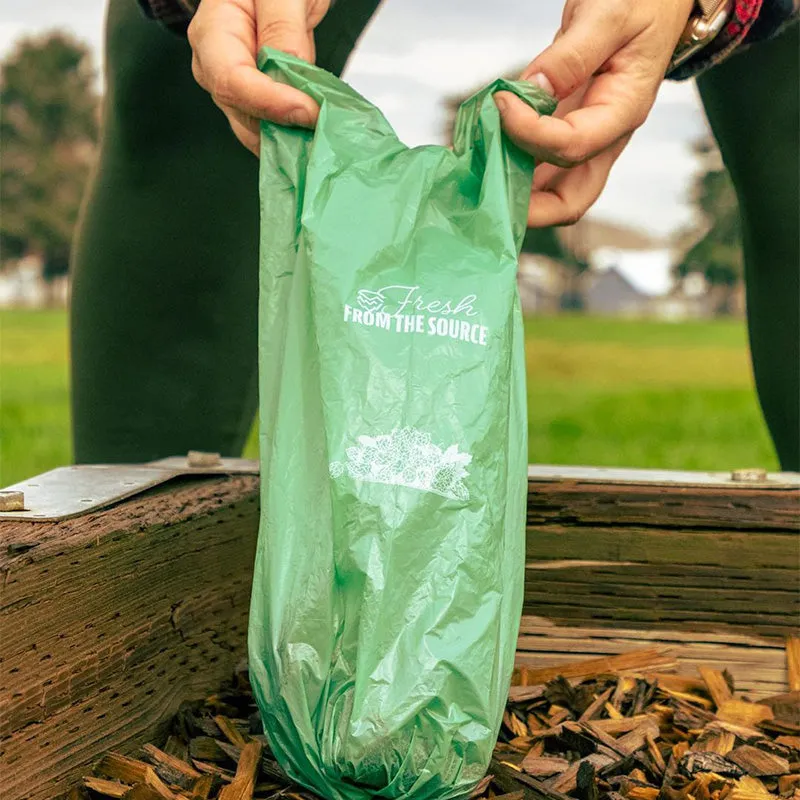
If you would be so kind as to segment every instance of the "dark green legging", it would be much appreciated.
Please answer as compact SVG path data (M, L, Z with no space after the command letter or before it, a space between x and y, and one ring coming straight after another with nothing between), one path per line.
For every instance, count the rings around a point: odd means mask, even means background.
M699 86L706 112L737 191L743 222L748 329L755 378L760 403L783 470L800 471L800 131L800 36L800 26L796 24L773 42L761 44L726 62L699 79Z
M72 312L72 390L75 455L78 462L143 461L196 449L239 455L256 411L258 195L256 159L234 139L222 114L192 79L188 44L141 17L133 0L110 0L107 28L107 90L100 160L88 194L75 252ZM702 91L715 131L741 196L747 232L749 323L760 398L784 468L798 469L798 275L797 28L792 34L731 61L702 80ZM318 63L338 74L379 0L338 0L318 30Z

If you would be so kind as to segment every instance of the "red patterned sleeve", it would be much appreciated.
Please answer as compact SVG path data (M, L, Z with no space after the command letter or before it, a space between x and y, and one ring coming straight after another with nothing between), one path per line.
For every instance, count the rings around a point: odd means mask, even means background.
M724 60L735 51L754 43L777 35L786 25L797 21L800 10L800 0L736 0L734 11L731 19L721 33L706 47L686 62L667 74L667 78L679 80L693 77Z

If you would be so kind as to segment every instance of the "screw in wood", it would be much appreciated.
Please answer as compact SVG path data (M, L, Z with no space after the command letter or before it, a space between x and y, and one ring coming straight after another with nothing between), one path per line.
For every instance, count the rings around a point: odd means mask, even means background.
M198 451L189 451L187 457L188 466L192 468L220 466L221 462L221 457L219 453L213 453Z
M760 468L735 469L731 474L732 481L737 482L767 482L767 470Z
M24 493L21 491L0 491L0 512L4 512L21 511L25 510L24 505Z

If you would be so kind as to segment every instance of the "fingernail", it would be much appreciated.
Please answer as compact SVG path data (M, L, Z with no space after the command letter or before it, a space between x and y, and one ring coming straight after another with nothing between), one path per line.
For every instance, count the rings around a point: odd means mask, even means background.
M551 95L555 95L555 91L552 84L545 74L541 73L537 73L528 78L529 82L540 87Z
M287 118L289 123L296 126L309 128L313 127L313 121L310 113L307 109L300 107L288 111Z

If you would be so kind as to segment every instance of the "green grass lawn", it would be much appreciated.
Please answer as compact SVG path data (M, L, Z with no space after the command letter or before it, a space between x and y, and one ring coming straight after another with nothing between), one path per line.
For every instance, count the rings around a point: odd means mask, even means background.
M62 311L1 311L0 316L0 487L58 466L71 462L68 396L68 354L66 313Z
M530 425L530 461L539 463L719 470L750 466L778 467L755 397L743 323L736 321L672 323L614 320L570 316L532 319L526 324ZM66 314L62 311L0 311L0 487L70 461ZM245 455L256 456L256 439L252 435Z

